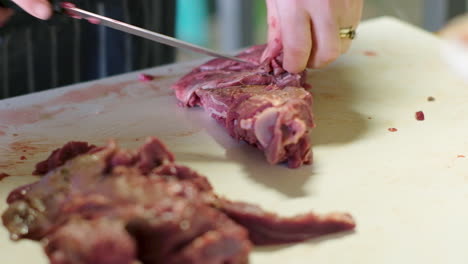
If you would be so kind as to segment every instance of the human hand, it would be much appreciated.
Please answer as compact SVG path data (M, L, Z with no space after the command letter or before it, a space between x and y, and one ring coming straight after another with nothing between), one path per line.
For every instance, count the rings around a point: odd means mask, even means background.
M363 4L363 0L266 0L268 12L268 45L263 55L263 59L276 56L282 51L284 52L283 62L283 66L288 72L297 73L303 71L306 67L313 68L319 68L325 66L333 61L348 50L351 44L351 39L344 39L340 38L340 29L351 27L355 30L361 19Z
M50 18L52 14L52 6L49 2L48 0L11 0L28 13L40 19L44 20ZM13 13L13 11L9 9L1 8L0 9L0 21L2 21L2 19L6 21Z
M442 45L440 45L442 58L446 62L449 67L449 69L453 71L459 76L466 82L468 83L468 14L464 14L453 19L446 25L438 33L442 40Z

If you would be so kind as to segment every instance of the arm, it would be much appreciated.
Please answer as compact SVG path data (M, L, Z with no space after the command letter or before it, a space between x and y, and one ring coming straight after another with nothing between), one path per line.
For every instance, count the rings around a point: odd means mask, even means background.
M266 0L268 11L268 24L269 28L268 37L268 47L264 54L264 58L278 55L281 50L285 51L283 65L286 70L293 73L299 73L307 67L313 68L317 68L325 66L333 61L348 50L351 43L351 39L341 39L339 35L340 29L352 26L355 29L360 21L363 7L363 0Z

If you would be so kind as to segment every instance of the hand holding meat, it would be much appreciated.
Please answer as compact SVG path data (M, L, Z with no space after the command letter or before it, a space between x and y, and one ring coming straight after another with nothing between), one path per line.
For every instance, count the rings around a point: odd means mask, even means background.
M268 35L268 47L263 56L264 59L277 56L282 50L284 54L283 68L292 73L298 73L302 71L307 67L312 68L319 68L325 66L333 61L348 50L351 43L351 39L345 38L340 38L340 29L347 28L356 28L361 18L363 5L363 0L294 0L290 1L284 0L267 0L269 30Z

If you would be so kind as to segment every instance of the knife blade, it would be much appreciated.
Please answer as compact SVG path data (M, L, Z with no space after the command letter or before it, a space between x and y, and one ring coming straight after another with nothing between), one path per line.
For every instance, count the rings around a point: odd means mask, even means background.
M134 35L178 48L187 49L202 54L231 60L243 63L253 64L253 63L240 58L220 53L210 49L199 46L165 35L141 28L113 19L103 16L78 8L73 4L64 2L60 4L60 6L65 14L67 14L73 18L80 19L85 19L94 24L99 24L108 27Z
M53 24L50 22L58 20L57 17L61 18L63 14L76 19L86 19L91 23L98 24L118 30L157 42L178 48L186 49L209 56L227 59L243 63L253 64L253 62L247 61L237 57L225 54L203 47L190 43L165 35L141 28L113 19L103 16L78 8L75 4L67 2L63 2L56 0L51 0L54 7L54 16L46 23ZM23 11L15 3L10 0L0 0L0 6L11 8L17 11ZM2 31L7 32L17 29L17 27L27 24L24 18L18 23L7 23L8 28L2 28ZM32 20L28 22L35 21L36 20Z

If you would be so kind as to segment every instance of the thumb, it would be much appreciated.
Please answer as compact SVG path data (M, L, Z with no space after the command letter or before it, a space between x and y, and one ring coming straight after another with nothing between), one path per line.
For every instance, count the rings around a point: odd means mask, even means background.
M277 7L275 0L266 0L268 13L267 17L268 25L268 38L267 47L264 52L261 59L262 62L269 58L278 56L282 49L282 46L280 24Z
M23 9L30 14L40 19L44 20L49 18L52 14L52 7L50 3L46 0L11 0L14 2Z

